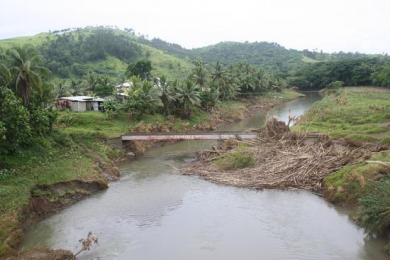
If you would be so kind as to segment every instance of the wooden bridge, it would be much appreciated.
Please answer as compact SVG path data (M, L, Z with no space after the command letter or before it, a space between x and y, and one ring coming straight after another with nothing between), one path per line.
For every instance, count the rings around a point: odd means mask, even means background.
M237 139L241 140L250 139L257 139L257 132L221 131L213 131L211 132L203 132L181 133L134 133L126 134L121 137L122 141L141 141L164 140L218 140Z

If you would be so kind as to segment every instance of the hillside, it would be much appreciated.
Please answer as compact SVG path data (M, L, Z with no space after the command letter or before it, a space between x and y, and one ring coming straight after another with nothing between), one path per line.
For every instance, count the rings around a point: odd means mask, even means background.
M86 27L88 28L70 29L38 34L34 36L19 37L10 39L0 40L0 48L7 49L13 47L18 47L26 45L31 45L35 47L43 57L45 64L51 71L55 78L71 79L80 78L90 72L107 75L118 79L122 78L128 64L141 59L149 59L153 63L153 75L165 75L171 79L180 78L185 77L193 65L188 60L177 57L173 55L139 42L137 37L132 33L116 29L101 27Z
M143 59L149 59L152 63L154 76L166 75L170 80L186 78L193 66L193 61L197 59L203 60L208 66L215 65L218 61L225 65L231 65L244 62L261 68L288 82L292 86L296 86L302 89L322 88L336 79L352 86L365 85L388 86L387 75L389 64L389 57L385 55L370 55L358 53L326 53L317 51L288 49L276 43L264 42L223 42L202 48L186 49L177 44L164 41L158 38L149 40L142 36L136 36L133 30L107 27L88 27L84 28L69 29L43 33L31 36L0 40L0 48L6 49L12 47L30 44L37 48L44 59L46 67L50 69L54 78L65 79L76 79L85 77L88 72L104 75L116 80L122 80L128 64ZM345 72L353 73L356 77L346 77ZM373 77L362 82L360 76ZM329 74L332 78L326 78Z

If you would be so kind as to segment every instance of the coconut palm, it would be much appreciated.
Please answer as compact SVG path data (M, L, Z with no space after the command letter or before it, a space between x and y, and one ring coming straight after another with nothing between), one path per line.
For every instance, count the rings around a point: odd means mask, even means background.
M181 113L182 117L187 118L191 117L193 107L200 104L199 90L197 86L190 80L189 79L185 81L178 94L178 97L179 103L181 107Z
M87 87L86 88L88 91L95 92L96 87L98 82L98 79L96 75L92 72L88 72L87 77L86 75L86 79Z
M5 63L2 62L6 60L6 57L4 53L0 50L0 86L5 86L9 84L11 80L11 74L8 68Z
M8 52L11 58L11 72L13 77L15 77L15 84L16 90L18 94L22 98L24 106L28 106L30 102L30 97L34 89L35 90L41 91L42 87L42 76L47 74L49 70L41 66L40 65L41 61L40 57L33 48L29 47L23 48L17 48L9 50Z
M175 100L176 99L171 87L164 76L161 76L158 81L158 86L160 93L160 98L162 102L163 106L163 113L168 116L171 112L171 108L172 104Z
M195 61L194 64L195 64L195 68L193 69L192 76L193 81L203 90L205 87L207 83L208 78L208 74L206 70L202 61Z
M76 80L72 79L70 82L70 91L73 96L77 96L80 95L83 89L82 86L82 81L80 80Z
M61 97L66 95L67 91L67 89L65 83L62 81L61 81L56 84L55 84L54 88L54 92L56 96L57 97Z
M234 97L235 93L238 89L235 79L232 75L225 70L223 69L222 65L218 62L217 62L214 68L214 70L211 76L212 77L212 81L217 87L220 94L220 98L224 100L231 99Z

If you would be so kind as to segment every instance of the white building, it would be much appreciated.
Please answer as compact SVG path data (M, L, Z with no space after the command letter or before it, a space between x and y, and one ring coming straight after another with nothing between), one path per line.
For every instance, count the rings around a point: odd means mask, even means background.
M63 97L59 98L58 105L59 106L63 108L68 107L73 111L77 112L92 111L98 111L102 110L102 104L105 100L103 98L87 96L72 96L68 97Z

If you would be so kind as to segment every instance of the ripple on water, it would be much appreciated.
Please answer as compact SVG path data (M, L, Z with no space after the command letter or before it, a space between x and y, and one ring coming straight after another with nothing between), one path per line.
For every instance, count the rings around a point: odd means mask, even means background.
M24 243L25 248L42 245L76 251L79 247L78 240L91 231L99 237L99 245L79 257L85 259L348 259L383 258L382 244L375 242L364 242L364 232L350 221L346 215L340 212L321 198L306 191L255 190L216 185L198 178L178 175L172 166L178 166L187 158L192 158L192 153L208 147L214 143L199 141L175 143L151 150L143 157L122 167L122 176L120 180L111 184L108 190L90 197L35 225L29 230ZM312 102L306 99L286 104L272 113L286 120L290 109L300 114L309 107ZM236 127L248 127L262 124L265 117L258 116Z

